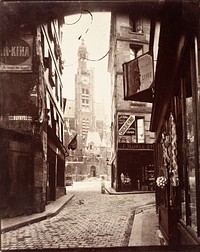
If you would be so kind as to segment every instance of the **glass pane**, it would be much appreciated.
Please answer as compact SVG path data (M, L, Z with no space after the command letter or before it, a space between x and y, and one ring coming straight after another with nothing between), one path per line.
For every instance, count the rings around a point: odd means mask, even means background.
M182 214L181 218L186 222L186 203L185 192L183 189L181 193L182 194L181 197L182 197L181 202L181 214Z
M137 133L138 143L144 143L144 119L143 118L141 119L137 119Z
M143 48L142 47L137 50L137 55L136 56L138 57L142 55L143 53Z
M192 107L192 97L190 97L186 99L186 120L187 140L187 161L188 159L187 167L188 173L189 179L188 177L189 187L189 199L190 217L191 225L196 231L197 227L197 222L196 203L196 196L195 177L195 164L194 145L194 128L193 121L194 123L193 117L194 115Z
M136 58L136 53L135 49L130 48L130 60L132 60Z

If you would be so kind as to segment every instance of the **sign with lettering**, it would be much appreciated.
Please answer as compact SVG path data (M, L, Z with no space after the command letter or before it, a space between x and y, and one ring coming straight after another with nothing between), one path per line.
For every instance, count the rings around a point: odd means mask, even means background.
M32 71L32 50L33 38L29 36L30 37L18 38L13 38L6 40L5 41L0 47L0 72L28 72Z
M118 143L118 148L120 149L124 149L139 150L152 150L150 151L154 150L154 144L137 143Z
M15 115L11 116L8 116L8 120L11 121L32 121L32 117L31 116L23 115Z
M127 100L132 96L137 93L144 90L149 88L153 82L153 69L152 56L147 53L135 59L130 61L123 64L123 72L124 92L124 99Z
M119 136L126 135L134 135L135 133L135 116L133 115L128 115L124 114L122 115L118 115L118 128Z
M140 86L139 91L142 91L147 88L152 84L153 80L153 69L152 58L149 54L145 54L138 58L138 63L140 78Z

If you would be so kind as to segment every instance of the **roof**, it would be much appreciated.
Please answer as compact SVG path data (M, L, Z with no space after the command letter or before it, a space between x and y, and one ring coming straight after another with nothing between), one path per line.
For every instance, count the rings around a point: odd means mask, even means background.
M67 100L65 110L64 117L67 118L75 118L75 100Z
M1 16L0 31L9 28L10 24L8 20L12 21L12 26L18 27L21 25L26 24L35 25L48 22L48 21L53 19L62 18L67 15L80 14L81 10L84 10L89 13L101 11L112 11L114 10L127 11L131 10L131 12L140 13L144 13L153 17L158 14L162 6L161 1L157 0L153 1L127 1L122 0L116 1L83 1L85 0L77 1L38 1L34 0L32 1L19 1L1 2L0 15Z
M104 137L101 142L101 147L107 147L106 140Z
M96 146L101 146L101 139L99 133L95 131L90 131L87 133L86 142L86 146L87 146L91 143L93 143L95 147Z

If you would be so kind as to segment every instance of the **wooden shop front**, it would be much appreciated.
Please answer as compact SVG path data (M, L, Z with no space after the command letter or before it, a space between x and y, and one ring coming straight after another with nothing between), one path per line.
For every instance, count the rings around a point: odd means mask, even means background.
M156 195L157 209L159 217L159 227L163 235L163 242L167 244L200 244L200 181L199 170L200 164L199 160L200 154L200 101L199 60L199 18L197 14L198 7L193 4L179 5L171 11L170 5L166 5L165 13L159 25L159 48L157 53L154 82L155 82L153 107L151 122L151 130L156 133L155 163L156 179ZM158 27L155 21L155 32Z

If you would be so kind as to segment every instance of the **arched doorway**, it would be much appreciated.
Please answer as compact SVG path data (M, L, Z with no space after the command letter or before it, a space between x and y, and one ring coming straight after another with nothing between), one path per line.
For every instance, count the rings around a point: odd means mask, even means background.
M95 166L91 166L90 170L90 174L92 177L96 177L96 167Z

